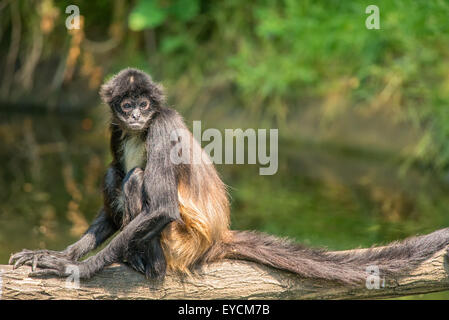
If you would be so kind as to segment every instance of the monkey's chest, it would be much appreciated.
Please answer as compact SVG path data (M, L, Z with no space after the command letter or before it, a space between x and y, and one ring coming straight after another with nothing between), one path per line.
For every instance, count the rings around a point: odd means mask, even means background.
M121 164L125 173L125 174L135 167L138 167L144 169L146 164L146 149L145 142L139 137L131 137L123 141L122 148L122 153Z

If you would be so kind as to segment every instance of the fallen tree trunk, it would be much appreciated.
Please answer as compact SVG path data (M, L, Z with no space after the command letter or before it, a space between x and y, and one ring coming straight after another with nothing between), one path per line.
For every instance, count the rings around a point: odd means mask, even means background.
M415 294L449 290L447 247L432 256L413 271L392 279L383 279L367 274L367 283L356 287L344 286L334 282L299 278L292 274L245 261L227 261L206 265L193 276L183 278L169 274L161 285L145 279L142 275L124 265L114 264L89 280L81 280L79 288L73 288L72 283L66 284L66 279L51 278L39 279L27 277L30 267L22 267L14 271L11 266L0 265L0 285L1 299L363 299L386 298Z

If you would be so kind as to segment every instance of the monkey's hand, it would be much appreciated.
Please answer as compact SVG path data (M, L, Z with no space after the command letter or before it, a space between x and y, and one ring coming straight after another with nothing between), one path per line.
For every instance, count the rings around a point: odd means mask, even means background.
M142 192L143 178L144 172L141 168L135 167L129 171L123 180L122 184L122 188L125 199L125 209L128 216L133 218L139 214L142 210L143 199L142 198Z
M52 256L70 259L70 255L66 250L62 251L56 251L43 249L41 250L32 250L24 249L18 253L12 254L9 260L9 264L13 264L13 269L17 268L24 265L32 266L33 270L35 269L40 259L44 258L43 257L51 255Z
M61 256L49 255L45 255L40 257L37 261L36 266L32 266L32 272L27 276L32 277L50 277L48 276L64 277L73 276L79 279L83 279L90 278L91 274L92 274L87 267L87 263L74 261Z

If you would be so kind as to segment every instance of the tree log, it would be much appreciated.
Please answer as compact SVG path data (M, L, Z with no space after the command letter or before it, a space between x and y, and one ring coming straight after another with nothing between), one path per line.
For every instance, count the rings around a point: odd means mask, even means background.
M380 278L378 288L367 278L367 283L351 287L329 281L301 278L295 275L246 261L225 261L204 266L193 275L182 277L169 273L163 283L154 283L125 265L114 264L88 280L81 280L78 289L66 284L66 278L28 278L30 267L25 266L12 271L12 266L0 265L0 299L368 299L389 298L408 295L449 290L447 248L436 253L414 270L394 278L388 279Z

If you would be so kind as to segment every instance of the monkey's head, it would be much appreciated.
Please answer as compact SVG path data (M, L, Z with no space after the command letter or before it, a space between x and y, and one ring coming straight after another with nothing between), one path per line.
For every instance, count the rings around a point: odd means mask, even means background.
M165 101L162 86L152 81L151 77L142 71L136 69L128 68L121 71L110 80L101 86L100 93L102 100L110 106L113 114L113 121L121 126L123 130L136 131L140 131L146 129L150 124L153 117L159 110Z

